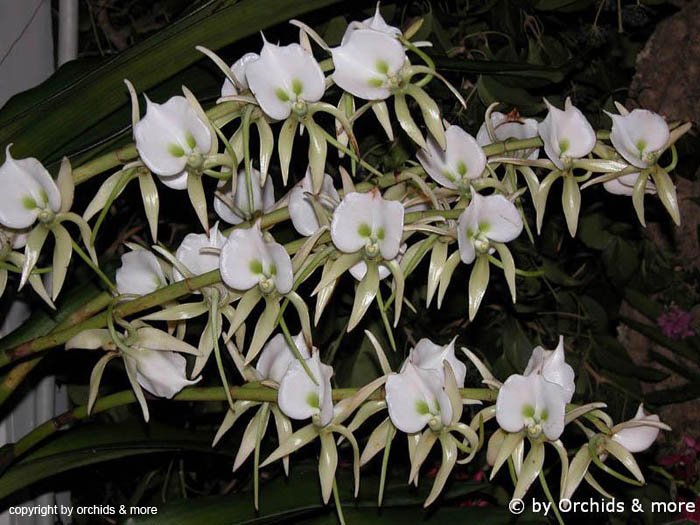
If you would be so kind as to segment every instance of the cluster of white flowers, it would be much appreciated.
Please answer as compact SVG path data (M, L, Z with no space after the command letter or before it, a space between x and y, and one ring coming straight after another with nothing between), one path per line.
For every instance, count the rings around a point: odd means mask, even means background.
M513 497L522 495L542 469L544 442L553 444L563 462L562 494L572 494L591 463L614 454L640 479L631 453L646 449L665 425L639 411L635 419L614 427L600 404L570 405L575 390L573 369L565 362L563 338L553 352L536 347L523 374L513 374L501 385L471 351L464 351L491 390L497 390L495 406L484 408L468 425L461 421L464 404L480 402L464 391L467 366L455 356L455 339L443 346L421 338L396 374L371 334L385 375L333 405L332 367L321 362L321 352L313 346L309 308L295 290L320 267L323 273L315 289L317 323L341 276L348 270L358 282L347 330L355 329L375 300L383 317L393 303L395 327L401 318L405 278L427 252L431 252L427 304L437 289L439 307L458 261L473 266L467 292L470 320L476 315L488 284L491 263L503 269L514 302L516 265L507 244L520 236L526 221L521 194L530 191L540 229L549 189L556 178L564 179L563 206L570 233L575 234L580 203L580 182L601 183L611 193L630 195L643 222L643 193L657 193L678 223L674 186L657 161L682 133L672 133L663 118L644 109L612 115L612 132L598 134L568 98L562 111L545 100L548 113L542 122L489 110L476 137L442 120L438 106L412 78L421 72L440 77L429 65L412 65L406 52L416 48L398 28L387 25L378 10L372 18L350 24L338 47L330 48L302 23L300 44L276 45L264 39L260 53L246 53L230 67L210 51L202 48L226 74L218 105L234 107L226 119L212 121L188 90L160 104L146 99L146 113L141 119L133 86L133 133L139 158L106 180L82 217L70 212L74 186L67 160L56 182L36 158L13 159L8 148L0 173L0 258L7 262L0 270L0 293L5 287L8 266L21 272L21 287L28 280L49 304L58 296L73 250L81 250L61 223L67 220L76 223L97 272L94 238L108 208L130 180L138 178L153 241L157 238L159 199L153 175L169 189L186 190L205 232L188 234L173 253L158 244L151 250L131 243L116 274L115 301L126 301L219 272L204 287L197 287L197 303L152 303L163 307L129 323L109 310L108 327L85 331L66 342L66 348L105 349L92 374L89 409L94 405L104 367L115 357L121 357L146 419L149 412L142 389L167 399L200 380L210 355L214 353L230 406L216 441L251 404L232 400L219 346L222 341L244 379L278 390L277 404L263 403L254 421L266 426L271 410L278 423L280 447L263 465L288 456L318 436L323 446L319 471L325 500L329 499L338 458L333 432L352 443L356 463L369 461L398 430L409 435L412 482L435 442L442 445L443 462L426 505L436 499L456 462L469 462L483 443L483 423L495 417L500 427L488 444L494 470L513 458L519 480ZM399 173L383 176L357 156L352 122L370 107L389 137L394 137L386 101L393 97L397 122L418 147L417 161ZM277 143L282 182L286 184L295 133L302 129L309 137L308 168L303 178L277 203L270 170L274 139L271 124L283 120ZM587 429L595 457L569 464L560 437L566 425L585 415L596 423L597 433ZM326 171L328 144L368 172L368 182L356 185L342 166L342 191ZM47 295L35 267L49 231L56 237L51 298ZM361 458L352 431L373 414L387 408L388 417L373 433ZM288 218L301 239L285 246L275 240L270 227ZM187 321L207 313L208 319L196 347L184 342ZM239 467L262 434L249 424L234 466ZM312 52L309 37L331 55L333 71L328 77ZM297 312L302 332L291 337L282 315L289 302ZM253 125L261 138L258 166L253 168L248 140ZM313 119L318 111L330 114L338 124L335 137ZM245 325L259 301L265 305L246 344ZM338 107L321 100L333 83L343 92ZM208 199L220 220L235 227L227 231L209 225ZM407 96L421 109L427 135L410 114ZM392 276L390 301L381 298L380 281ZM228 139L221 128L238 117L240 128ZM289 419L312 420L310 425L292 434ZM217 179L215 192L208 196L202 180L209 176ZM197 357L188 377L184 353ZM530 442L529 463L522 460L525 439ZM354 114L354 97L368 102ZM167 330L153 329L151 322L167 322ZM100 217L92 230L87 222L99 212ZM541 180L532 168L549 170ZM457 250L448 256L448 246L456 241ZM342 424L361 406L350 425ZM518 189L518 173L528 187ZM504 178L496 171L505 165Z

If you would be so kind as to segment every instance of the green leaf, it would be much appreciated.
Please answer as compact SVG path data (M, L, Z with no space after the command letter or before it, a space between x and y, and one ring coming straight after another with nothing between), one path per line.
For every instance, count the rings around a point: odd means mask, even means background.
M10 101L7 108L0 113L0 144L4 145L11 141L15 143L13 153L18 157L35 156L42 160L63 151L65 145L129 103L129 96L122 83L123 78L132 79L140 91L148 90L186 68L204 57L194 48L199 44L215 50L274 25L319 8L335 3L339 0L311 0L303 2L288 0L247 0L241 1L225 0L217 2L208 2L202 7L168 26L151 37L95 67L71 67L72 78L67 70L49 80L31 106L29 95L22 96L22 100Z
M189 450L230 456L229 453L212 450L207 435L200 432L194 432L154 423L144 427L140 421L132 421L122 424L86 425L74 430L60 433L58 437L32 453L8 469L0 479L0 499L20 489L59 473L83 466L130 456L166 452L174 452Z

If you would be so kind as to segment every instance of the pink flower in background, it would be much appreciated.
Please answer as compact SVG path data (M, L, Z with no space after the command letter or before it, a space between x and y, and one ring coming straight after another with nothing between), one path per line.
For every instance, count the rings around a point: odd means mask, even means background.
M657 318L657 323L662 332L665 336L675 340L681 340L688 337L694 336L695 332L691 329L692 315L676 306L672 306Z

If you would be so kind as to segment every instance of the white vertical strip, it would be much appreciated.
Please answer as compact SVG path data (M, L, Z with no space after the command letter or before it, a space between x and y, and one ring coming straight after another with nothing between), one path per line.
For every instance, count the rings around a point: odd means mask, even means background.
M78 39L79 19L78 0L60 0L59 5L58 44L58 67L69 61L73 60L77 58L78 50Z

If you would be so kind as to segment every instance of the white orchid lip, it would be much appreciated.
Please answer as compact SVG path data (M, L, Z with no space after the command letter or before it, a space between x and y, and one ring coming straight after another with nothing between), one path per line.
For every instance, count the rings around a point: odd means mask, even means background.
M379 255L386 260L393 260L399 253L403 231L404 215L404 209L400 202L384 200L378 190L375 189L367 193L352 192L345 196L334 212L330 227L332 241L337 248L346 253L354 253L364 248L366 257L373 258Z
M121 256L122 265L116 272L116 282L117 290L120 294L135 295L145 295L153 292L167 284L163 270L156 256L151 251L140 249L136 249Z
M612 144L621 156L631 164L640 168L646 168L656 164L659 156L668 141L670 134L669 128L663 117L651 111L640 109L635 109L626 115L616 115L608 113L613 122L610 137Z
M11 144L6 147L6 156L5 161L0 168L0 224L10 229L22 229L30 227L38 220L49 223L60 209L61 201L59 189L49 173L37 159L33 158L15 159L11 156L10 150Z
M421 431L427 425L436 430L450 423L452 416L452 408L444 388L444 379L437 370L429 369L423 369L407 361L400 373L393 373L388 376L385 387L387 405L390 418L395 427L403 432L410 434Z
M603 184L604 189L610 193L615 195L632 196L634 192L634 187L640 174L641 173L630 173L605 182ZM647 194L656 194L657 192L655 184L652 180L647 180L644 192Z
M196 384L201 380L201 376L193 380L188 380L186 376L186 359L180 354L173 351L140 348L124 354L124 359L131 363L136 373L136 379L141 386L156 396L170 399L185 387Z
M530 118L522 118L516 109L507 114L495 111L491 112L491 120L496 141L505 141L509 139L521 140L538 137L538 124L537 120ZM482 147L487 146L493 143L488 131L487 123L484 121L479 129L476 138L477 143ZM539 157L539 148L532 148L534 149L510 152L505 155L516 158L526 158L533 161Z
M501 195L490 195L485 197L476 192L472 192L472 200L469 205L460 216L457 229L457 234L460 257L465 264L470 264L476 257L477 253L489 253L494 250L491 246L491 241L502 243L511 241L519 236L523 228L522 218L514 204Z
M260 183L261 175L257 169L251 168L250 172L251 176L253 201L253 210L250 210L246 173L244 169L240 170L237 175L236 191L232 194L231 190L232 186L232 180L221 181L218 185L218 190L221 196L215 194L213 205L214 209L219 217L225 222L236 225L250 219L258 212L268 213L275 205L274 186L271 177L267 177L264 185L261 189Z
M275 290L281 294L289 293L293 285L293 272L290 258L283 246L274 241L269 234L263 235L258 221L251 228L234 230L230 235L221 252L219 266L224 283L234 290L245 291L259 284L262 293L269 293Z
M280 383L282 379L289 367L296 359L283 334L277 334L267 342L263 348L256 364L256 372L260 379L273 381ZM295 344L301 355L305 359L311 357L308 345L305 338L301 332L294 339Z
M182 96L174 96L163 104L154 103L146 96L147 108L146 115L134 125L134 136L138 152L141 159L151 171L160 177L162 182L173 189L186 189L186 167L192 163L201 163L202 157L210 152L212 135L209 126L201 120L188 100Z
M273 119L282 120L290 116L293 110L301 111L305 110L305 105L320 100L325 90L325 78L321 69L313 56L298 44L279 46L266 41L263 35L264 43L258 58L251 59L246 66L246 78L250 88L264 112Z
M288 207L290 218L295 229L300 235L307 236L313 235L321 227L313 205L311 201L312 198L317 198L321 207L329 211L340 201L339 195L333 184L333 180L328 174L324 174L323 183L320 192L317 196L311 196L310 193L313 193L313 186L310 169L308 167L304 177L292 190L289 195L289 200Z
M496 418L502 429L508 432L517 432L526 430L531 437L536 438L543 434L549 440L556 441L564 430L566 405L571 401L575 387L573 370L564 360L563 337L561 337L557 348L551 351L539 346L534 348L523 375L513 374L500 387L496 403Z
M439 184L450 189L468 189L470 180L479 177L485 169L487 160L484 151L474 138L457 125L450 125L445 132L446 146L444 152L431 135L427 142L427 149L421 149L416 156L429 176Z
M333 415L332 390L330 380L333 375L333 367L321 363L318 350L314 349L310 357L304 360L308 368L316 379L318 384L314 384L301 363L295 359L289 366L279 384L278 399L278 405L281 411L290 418L300 420L311 418L317 426L326 426L331 422Z
M566 392L558 385L547 381L540 374L535 373L528 375L511 375L504 383L499 390L496 405L496 418L501 428L508 432L518 432L525 429L534 438L543 434L550 440L557 440L563 431L565 424Z
M259 57L258 53L248 52L236 61L231 67L231 71L236 84L235 86L230 80L226 79L221 88L221 96L224 97L238 95L245 91L249 90L249 88L246 76L246 69L248 64Z
M561 110L553 106L545 99L544 101L548 109L548 114L538 127L539 134L543 141L545 151L550 160L561 170L568 169L572 159L582 158L592 151L596 142L595 132L582 112L572 104L569 97L565 102L565 109Z
M402 81L400 73L406 62L406 55L403 46L394 36L372 29L356 29L350 33L341 46L331 49L334 66L333 81L342 89L359 98L367 100L383 100L391 96L392 90L398 88Z
M660 431L659 427L651 424L647 425L642 424L646 421L659 423L660 419L658 415L647 415L644 410L643 404L640 404L636 413L633 419L616 426L621 428L613 434L612 439L624 447L630 452L635 453L641 452L649 448L655 441Z
M176 259L189 271L194 275L200 275L215 270L219 267L219 256L215 251L222 249L227 239L219 230L217 222L210 230L209 236L205 233L197 234L191 233L186 236L178 248L175 255ZM173 278L175 282L180 281L185 278L177 268L173 268Z

